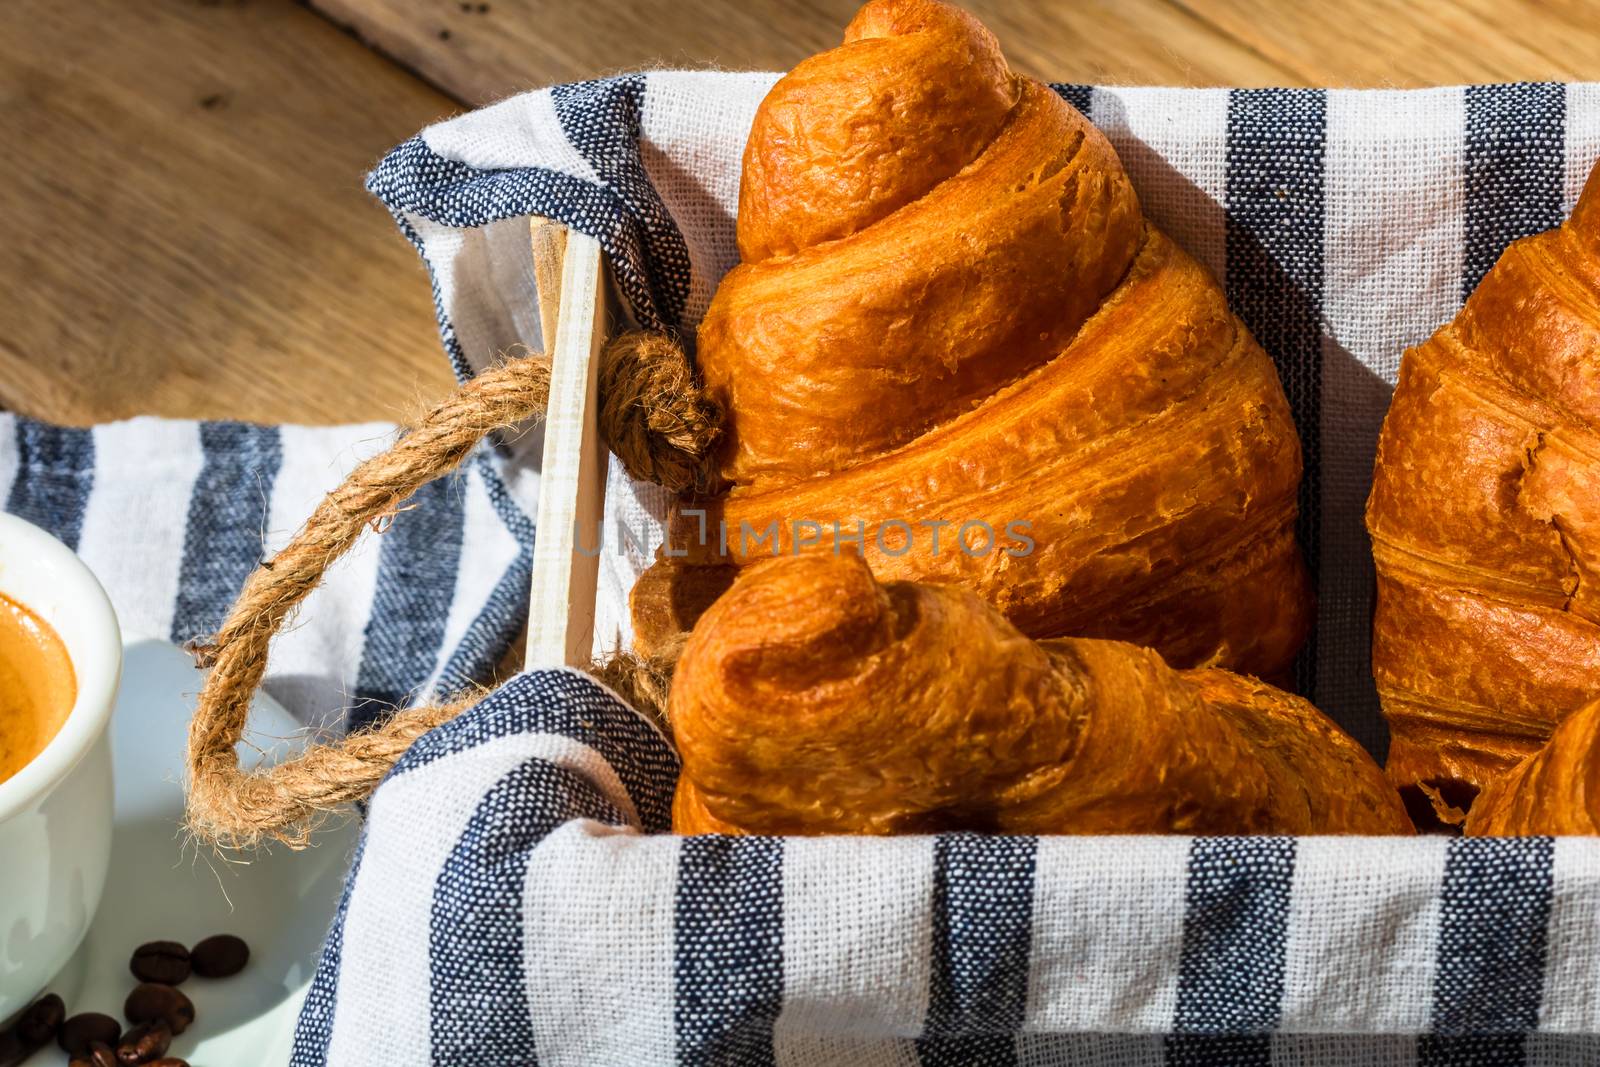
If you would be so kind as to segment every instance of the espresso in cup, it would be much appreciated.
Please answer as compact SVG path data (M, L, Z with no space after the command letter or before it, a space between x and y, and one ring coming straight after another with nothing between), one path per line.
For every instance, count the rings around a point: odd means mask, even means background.
M113 764L109 726L116 698L123 649L115 614L102 586L73 551L48 532L12 514L0 513L0 1021L11 1017L35 1001L79 947L97 910L109 868L113 821ZM0 1064L11 1062L0 1041Z
M0 783L13 776L36 757L56 735L72 710L76 695L76 677L64 643L51 627L26 607L0 594Z

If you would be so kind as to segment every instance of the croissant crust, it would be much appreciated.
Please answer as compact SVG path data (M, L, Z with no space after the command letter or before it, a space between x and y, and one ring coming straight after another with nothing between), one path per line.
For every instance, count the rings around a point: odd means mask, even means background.
M1559 229L1512 243L1451 323L1404 356L1393 401L1382 428L1367 518L1379 574L1373 635L1373 669L1393 737L1386 770L1399 786L1457 787L1468 796L1545 744L1561 718L1600 692L1600 215L1599 167L1590 177L1573 217Z
M1465 833L1476 836L1529 835L1600 835L1600 701L1592 701L1563 719L1544 748L1489 783L1472 805L1465 824Z
M1154 647L1176 665L1223 665L1269 676L1284 671L1310 627L1311 595L1293 533L1302 453L1273 364L1231 312L1210 274L1145 220L1115 152L1093 125L1046 86L1010 73L991 35L967 14L929 0L877 0L860 10L842 46L807 60L776 84L757 112L744 159L738 228L742 262L724 278L699 329L697 358L707 386L729 412L720 472L734 487L673 533L692 565L738 564L851 539L880 578L953 582L975 591L1032 636L1100 635ZM670 593L683 565L668 561L634 598L636 627L645 645L676 605L704 598Z
M787 834L936 832L961 829L1008 833L1408 833L1411 829L1397 795L1365 752L1307 702L1258 681L1215 669L1174 671L1153 652L1120 642L1084 639L1031 640L973 594L953 587L876 580L860 557L809 554L751 566L700 620L679 659L669 709L683 767L674 807L675 831Z

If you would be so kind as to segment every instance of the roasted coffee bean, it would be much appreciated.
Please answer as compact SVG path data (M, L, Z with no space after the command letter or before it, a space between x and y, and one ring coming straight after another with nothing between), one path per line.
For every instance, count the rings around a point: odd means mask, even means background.
M165 1057L158 1060L152 1061L145 1065L145 1067L190 1067L189 1063L185 1060L178 1057Z
M233 935L222 934L206 938L193 946L189 954L194 973L206 978L222 978L231 976L243 969L249 958L250 950L243 940Z
M56 1037L65 1017L65 1007L62 998L58 995L51 993L40 998L23 1011L14 1025L16 1035L22 1044L40 1047Z
M85 1012L67 1018L60 1028L57 1040L61 1048L71 1056L86 1057L92 1045L97 1042L115 1047L123 1028L116 1018L101 1013Z
M170 985L179 985L191 975L190 951L181 944L170 941L151 941L137 948L130 959L130 972L141 981Z
M117 1058L120 1064L132 1067L160 1058L166 1053L171 1044L173 1036L171 1029L165 1021L158 1019L134 1027L121 1037L116 1050Z
M24 1043L18 1034L12 1029L0 1030L0 1067L15 1067L31 1057L39 1046L31 1047Z
M74 1055L70 1062L69 1067L121 1067L111 1046L103 1042L96 1041L92 1043L82 1055Z
M175 987L152 983L141 983L128 996L124 1005L124 1014L129 1021L138 1024L160 1019L166 1023L174 1035L182 1034L195 1019L194 1003Z

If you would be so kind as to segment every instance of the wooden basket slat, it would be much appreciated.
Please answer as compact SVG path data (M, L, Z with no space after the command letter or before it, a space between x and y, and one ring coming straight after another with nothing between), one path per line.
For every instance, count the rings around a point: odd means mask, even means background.
M597 423L598 358L605 339L607 315L602 254L596 240L537 219L531 230L544 336L552 364L533 561L525 667L588 665L592 657L599 556L597 539L603 512L607 462ZM550 289L559 277L559 307L552 316Z

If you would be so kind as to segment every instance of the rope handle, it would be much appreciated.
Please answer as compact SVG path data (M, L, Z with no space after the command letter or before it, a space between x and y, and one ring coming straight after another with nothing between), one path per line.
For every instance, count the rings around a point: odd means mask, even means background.
M362 463L322 501L289 545L251 573L221 628L209 643L193 646L198 665L210 668L191 723L188 746L188 823L197 836L227 847L252 847L270 838L303 848L322 818L343 804L366 796L417 737L450 719L482 695L400 711L377 726L330 744L313 744L297 756L269 768L247 771L241 767L235 747L242 736L253 696L266 673L269 643L292 611L320 584L326 569L350 550L365 530L395 519L399 507L421 486L457 468L485 434L543 414L549 391L550 363L541 356L505 362L466 383L390 449Z
M318 825L341 806L365 798L416 739L482 699L485 690L472 691L450 701L400 710L381 723L333 743L313 744L296 756L268 768L243 769L237 753L253 697L266 673L270 643L294 609L320 584L327 569L350 550L364 531L404 519L399 510L418 488L456 469L488 433L544 417L550 386L550 361L543 356L527 356L496 365L464 384L386 451L363 462L322 501L288 545L250 574L221 628L210 641L192 646L198 666L209 669L189 730L187 820L198 838L222 847L249 848L274 840L298 849L308 844ZM676 490L711 484L710 456L720 435L721 410L698 389L681 348L659 335L632 333L616 337L602 353L601 431L634 477L649 477ZM632 702L659 713L670 677L675 648L644 661L624 653L597 667L595 673Z

